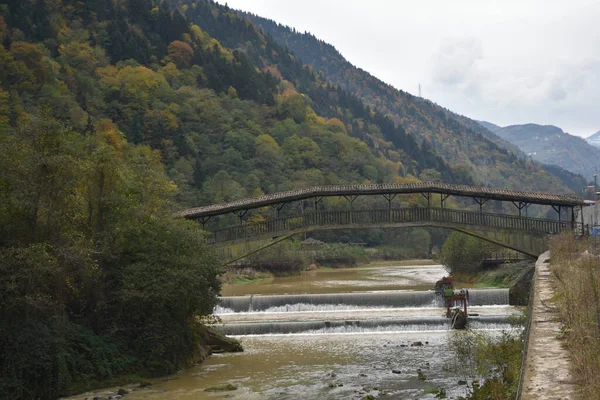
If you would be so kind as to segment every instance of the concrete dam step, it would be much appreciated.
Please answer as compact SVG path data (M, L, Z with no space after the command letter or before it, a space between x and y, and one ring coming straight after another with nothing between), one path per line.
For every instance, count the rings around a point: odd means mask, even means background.
M219 304L215 310L216 314L247 312L288 312L338 310L350 310L358 308L400 308L404 307L423 308L434 308L443 306L434 291L385 291L381 292L365 292L322 294L278 295L226 296L220 298ZM469 289L469 306L505 305L509 304L509 289Z

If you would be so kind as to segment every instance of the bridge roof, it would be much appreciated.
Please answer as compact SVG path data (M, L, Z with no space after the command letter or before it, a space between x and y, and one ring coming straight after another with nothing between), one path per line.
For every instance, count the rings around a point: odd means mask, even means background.
M421 183L398 184L377 184L343 185L317 186L265 195L260 197L243 199L231 202L187 209L180 212L180 216L190 219L224 214L230 212L245 210L293 201L317 197L360 195L395 194L430 193L435 193L469 197L475 197L496 200L522 202L536 204L573 207L584 205L583 200L575 196L536 192L530 192L514 190L451 184L436 182L419 182Z

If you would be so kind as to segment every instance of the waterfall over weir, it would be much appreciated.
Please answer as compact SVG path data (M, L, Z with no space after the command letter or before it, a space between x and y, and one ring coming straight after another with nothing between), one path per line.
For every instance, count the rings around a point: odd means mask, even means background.
M218 329L225 335L263 335L267 334L320 333L350 333L373 332L414 331L451 330L447 317L428 317L426 318L395 318L360 320L305 321L259 322L226 324ZM508 326L506 316L487 316L485 317L470 317L470 324L495 328Z
M347 310L371 308L426 308L441 307L434 291L384 291L380 292L361 292L347 293L313 294L275 295L229 296L221 297L219 304L215 310L216 314L247 312L287 312L304 311ZM470 289L469 305L474 306L507 305L509 301L508 289Z

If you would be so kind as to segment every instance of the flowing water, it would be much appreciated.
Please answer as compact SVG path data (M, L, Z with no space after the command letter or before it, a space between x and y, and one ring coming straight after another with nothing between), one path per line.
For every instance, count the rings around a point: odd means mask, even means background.
M205 399L222 398L245 399L361 399L368 395L390 399L432 399L436 396L426 390L442 387L446 389L449 398L465 394L465 386L458 384L461 377L446 368L452 356L447 347L448 335L460 333L450 331L444 312L431 289L435 281L447 274L440 265L404 265L396 266L319 271L299 277L280 278L227 287L216 311L222 322L216 326L223 332L240 340L245 348L243 353L215 354L202 364L165 379L157 379L150 387L132 391L126 399ZM517 310L508 306L508 289L470 289L470 328L494 332L510 328L506 318ZM210 393L204 389L227 384L235 385L236 390Z
M341 268L307 271L298 276L280 277L274 277L242 284L230 285L223 285L222 296L239 296L255 294L261 294L324 293L330 293L371 290L390 290L397 289L428 290L442 275L447 274L443 266L434 264L426 260L414 260L410 262L403 261L387 266L369 266L349 268ZM461 284L462 288L469 286Z

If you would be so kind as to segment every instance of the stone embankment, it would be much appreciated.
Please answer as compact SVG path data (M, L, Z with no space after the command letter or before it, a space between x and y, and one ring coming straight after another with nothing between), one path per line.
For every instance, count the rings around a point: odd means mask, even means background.
M531 320L526 359L523 366L524 372L520 395L520 400L544 400L575 399L576 387L570 371L570 355L567 349L563 347L561 339L561 326L555 304L551 300L555 293L552 274L550 270L550 264L549 251L538 257L533 284L533 292L531 312Z

